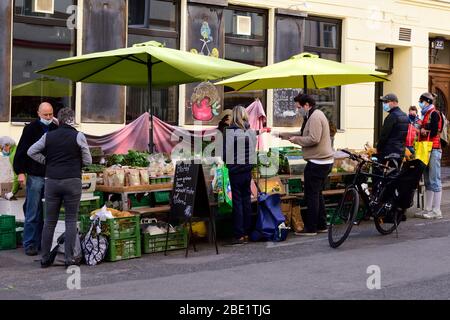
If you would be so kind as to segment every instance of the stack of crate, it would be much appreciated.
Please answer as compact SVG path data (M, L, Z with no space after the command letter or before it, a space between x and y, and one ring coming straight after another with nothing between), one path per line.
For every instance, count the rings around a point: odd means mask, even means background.
M108 250L106 258L107 261L117 261L140 257L141 255L140 215L134 215L136 216L108 219L101 223L106 225L106 227L101 229L104 230L108 236L109 242ZM88 232L90 227L91 221L89 216L80 216L80 231L84 233Z
M0 214L0 250L16 249L16 231L15 216L10 215L6 215Z

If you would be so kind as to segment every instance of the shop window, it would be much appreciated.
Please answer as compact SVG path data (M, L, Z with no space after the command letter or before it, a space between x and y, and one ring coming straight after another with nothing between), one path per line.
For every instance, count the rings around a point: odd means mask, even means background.
M129 0L129 9L128 46L130 47L135 44L150 41L158 41L168 48L179 49L179 1L149 0ZM173 86L166 88L152 88L152 102L154 115L163 121L174 125L178 125L178 86ZM130 85L127 89L127 95L126 118L127 124L149 110L148 95L147 88L131 87Z
M302 41L304 25L304 17L281 15L282 14L276 16L276 38L274 63L277 63L288 59L293 56L302 52L303 50L303 43ZM281 89L273 89L273 127L300 127L302 119L297 113L293 99L300 91L298 88L285 88Z
M303 17L278 14L276 18L275 63L288 59L292 56L304 52L308 52L316 54L322 58L336 61L340 61L340 34L341 22L337 20L315 17ZM295 105L293 98L302 91L303 93L303 88L274 89L273 107L274 109L273 125L276 127L300 127L302 119L297 115ZM328 87L330 88L316 89L308 88L308 93L314 97L317 103L318 108L322 110L328 118L339 127L340 103L340 87Z
M267 65L267 12L263 10L240 7L229 6L224 10L225 30L225 59L262 67ZM224 97L224 108L232 108L237 105L242 105L246 107L252 103L257 97L261 102L266 109L266 90L257 90L245 92L235 92L225 90Z
M210 56L224 58L224 11L223 7L217 6L209 6L194 4L189 4L188 9L188 37L187 50L193 53ZM212 125L217 124L219 115L223 108L223 87L214 86L211 82L204 82L200 83L186 84L185 109L185 118L184 123L189 125L200 122L206 125Z
M178 32L178 18L177 1L151 0L129 0L129 17L128 26L134 28L145 28L155 30L173 31Z
M75 3L72 1L55 1L53 14L33 12L32 1L15 1L15 11L13 27L12 91L11 122L28 122L34 120L37 116L36 112L39 104L44 101L48 101L53 105L55 114L63 107L70 107L75 108L75 87L72 82L65 79L55 79L49 80L42 75L36 74L35 71L42 69L58 59L75 55L75 29L69 29L66 25L66 19L70 16L66 12L67 7ZM34 85L30 85L29 89L23 90L23 85L34 80ZM47 89L54 85L60 89L57 90ZM22 89L18 90L20 85Z
M66 13L68 7L74 4L74 0L14 0L14 13L16 17L37 17L49 19L53 19L66 20L73 13Z

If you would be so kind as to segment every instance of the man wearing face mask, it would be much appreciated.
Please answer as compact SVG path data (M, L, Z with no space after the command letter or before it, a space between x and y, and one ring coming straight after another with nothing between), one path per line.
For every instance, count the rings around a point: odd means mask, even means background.
M381 98L383 105L383 110L389 114L384 120L377 146L377 152L379 157L379 161L384 162L386 157L390 155L397 155L397 158L401 160L404 156L406 136L408 131L409 119L405 112L401 110L398 104L398 99L396 95L392 93L390 93Z
M420 132L420 141L432 141L433 143L429 163L424 172L424 179L426 192L425 201L425 210L415 215L416 217L428 219L442 219L442 213L440 207L442 194L441 173L441 162L442 154L440 138L440 133L442 130L443 124L442 117L440 113L433 104L434 96L430 93L426 92L421 95L419 99L419 105L421 108L421 114L423 115L422 128Z
M37 113L39 118L26 125L24 129L16 150L13 166L15 172L18 176L19 183L23 185L26 184L26 199L23 207L25 219L23 238L23 245L25 249L25 254L32 256L37 255L40 248L43 223L43 215L42 200L44 197L44 186L45 166L31 159L27 154L29 147L39 140L44 134L57 128L57 126L53 121L53 108L51 104L47 102L43 102L39 106Z
M305 196L308 210L306 214L302 213L305 229L294 234L301 236L314 236L318 233L323 233L327 232L325 205L322 192L324 188L326 179L332 168L334 162L332 145L331 140L329 122L324 113L316 107L315 101L310 95L304 94L300 94L294 98L298 111L303 118L303 122L300 133L293 134L285 133L280 135L281 138L287 139L291 142L302 146L303 156L307 163L304 172Z

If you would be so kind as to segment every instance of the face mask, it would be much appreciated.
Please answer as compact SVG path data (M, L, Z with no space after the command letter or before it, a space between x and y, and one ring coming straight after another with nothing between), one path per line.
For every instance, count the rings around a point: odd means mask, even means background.
M387 103L383 103L383 109L385 112L389 112L390 110L389 104Z
M5 156L9 156L10 154L10 152L7 152L2 150L2 155Z
M299 108L298 111L301 117L303 117L307 116L307 111L302 107L303 108Z
M419 102L420 109L421 107L423 109L425 106L424 102Z
M52 120L48 120L41 118L40 117L40 122L47 126L49 126L52 122Z
M415 122L416 116L412 115L409 115L410 122L411 120L413 122L414 120Z

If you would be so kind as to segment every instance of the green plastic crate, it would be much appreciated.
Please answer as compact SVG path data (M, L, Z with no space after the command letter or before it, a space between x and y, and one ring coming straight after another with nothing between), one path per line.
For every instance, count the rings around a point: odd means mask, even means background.
M156 203L158 204L165 203L169 203L170 195L170 191L160 191L158 192L154 192L155 200Z
M94 199L92 200L81 200L80 203L78 214L78 221L80 221L81 216L85 215L89 216L91 212L99 208L100 208L100 199ZM64 203L61 207L59 215L58 220L65 220L65 212ZM44 217L45 215L45 210L46 206L44 201Z
M16 244L17 246L21 246L23 243L23 232L24 228L22 227L16 227Z
M303 191L301 179L300 178L298 179L288 179L288 187L289 193L300 193Z
M15 229L14 231L5 233L0 233L0 250L3 250L16 249L16 234Z
M150 253L163 252L165 249L166 238L167 234L150 235L149 233L144 233L142 239L143 237L143 253ZM182 228L174 233L169 233L167 249L168 251L170 250L185 249L187 246L187 228Z
M130 208L143 207L149 207L150 205L150 199L148 195L147 196L143 196L139 201L136 196L137 195L132 194L130 195L129 196Z
M11 215L2 215L4 214L0 215L0 233L6 233L15 232L15 224L16 224L15 220L15 216Z
M134 215L136 216L109 219L101 224L106 224L106 228L109 235L109 239L113 240L117 240L127 238L134 237L140 234L140 215ZM91 223L90 216L80 216L80 229L81 233L88 233Z
M106 261L111 261L111 262L115 261L124 260L141 257L141 242L140 233L135 237L124 239L114 240L110 240L109 243L106 259Z

